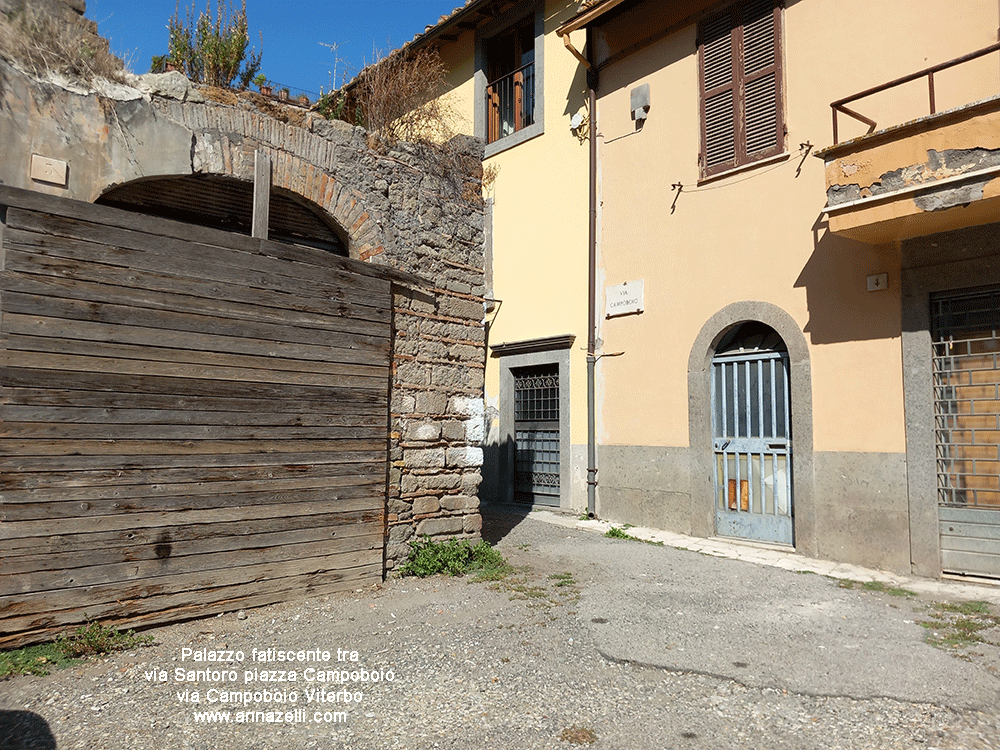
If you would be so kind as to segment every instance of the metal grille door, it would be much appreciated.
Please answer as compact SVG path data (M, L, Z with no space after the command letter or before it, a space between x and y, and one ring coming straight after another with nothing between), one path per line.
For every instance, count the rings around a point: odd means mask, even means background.
M1000 577L1000 403L1000 287L931 297L938 497L942 566L944 572Z
M559 373L557 364L513 369L515 404L515 457L514 498L516 502L532 503L559 506L560 497Z
M789 383L788 353L755 351L742 354L717 355L712 364L713 439L716 463L715 477L716 499L716 532L720 535L789 545L793 544Z

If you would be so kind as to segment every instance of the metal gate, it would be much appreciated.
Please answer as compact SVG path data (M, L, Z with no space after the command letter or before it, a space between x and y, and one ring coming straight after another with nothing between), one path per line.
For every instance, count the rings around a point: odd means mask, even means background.
M1000 410L1000 287L936 295L931 298L938 498L942 572L1000 578Z
M559 506L560 497L559 373L557 364L513 369L515 406L515 455L514 498L517 502Z
M728 346L720 348L712 363L713 446L715 454L716 533L722 536L789 545L793 545L790 412L788 356L782 341L773 330L759 324L744 324Z

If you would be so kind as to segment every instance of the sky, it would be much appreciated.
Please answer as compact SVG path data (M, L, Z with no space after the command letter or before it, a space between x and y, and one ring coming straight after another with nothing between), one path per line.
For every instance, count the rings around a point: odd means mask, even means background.
M462 4L465 0L246 0L251 45L261 49L260 33L263 37L262 73L271 81L291 89L315 93L329 90L373 60L375 51L387 52L400 46ZM167 24L178 6L178 0L86 0L86 17L97 22L100 35L110 40L112 52L122 57L134 73L148 73L151 56L167 52ZM188 8L203 10L208 0L179 0L181 19L186 18ZM239 7L240 0L230 0L232 7ZM211 0L213 11L217 0Z

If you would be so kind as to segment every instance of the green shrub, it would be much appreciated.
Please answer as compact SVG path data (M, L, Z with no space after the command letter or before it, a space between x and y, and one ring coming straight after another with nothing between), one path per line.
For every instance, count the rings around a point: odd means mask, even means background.
M76 663L80 658L105 654L153 644L153 636L138 636L131 630L122 632L113 627L92 622L78 628L68 636L62 636L53 642L8 651L0 652L0 679L21 674L47 675L54 668L61 668Z
M226 88L234 85L241 90L246 89L261 68L261 53L252 48L248 51L249 35L245 0L239 10L232 9L230 0L224 4L220 0L216 0L215 13L209 6L195 17L194 6L187 10L186 20L182 20L178 9L168 23L168 51L166 55L154 56L151 71L160 73L167 63L176 64L193 82Z
M56 645L68 658L100 655L152 644L154 638L150 635L142 636L137 635L131 630L122 632L113 627L103 625L97 622L91 622L84 626L81 626L68 637L62 637L56 641Z
M432 541L427 535L418 540L409 542L411 549L407 560L400 568L400 574L405 575L423 577L439 574L462 575L469 573L478 573L477 580L494 580L505 575L511 569L501 554L484 541L471 546L467 540L458 540L452 539L446 542Z

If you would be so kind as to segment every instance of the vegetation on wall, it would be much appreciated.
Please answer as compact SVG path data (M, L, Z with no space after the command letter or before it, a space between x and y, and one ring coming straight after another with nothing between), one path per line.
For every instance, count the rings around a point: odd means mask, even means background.
M151 72L163 72L171 66L181 71L193 82L225 88L245 89L260 71L262 51L249 47L249 29L245 0L237 11L233 9L231 0L224 2L217 0L213 14L210 4L196 16L194 6L188 9L183 20L178 7L168 24L168 50L166 54L152 57Z
M423 49L411 54L403 47L362 70L351 86L355 106L355 120L389 144L399 141L441 143L452 135L452 114L448 109L443 96L447 91L446 68L436 49Z
M58 73L89 82L97 78L121 82L125 72L123 62L108 51L107 42L88 32L83 26L54 18L43 10L26 2L15 3L7 14L0 12L0 57L16 62L29 72L40 77L48 73Z

